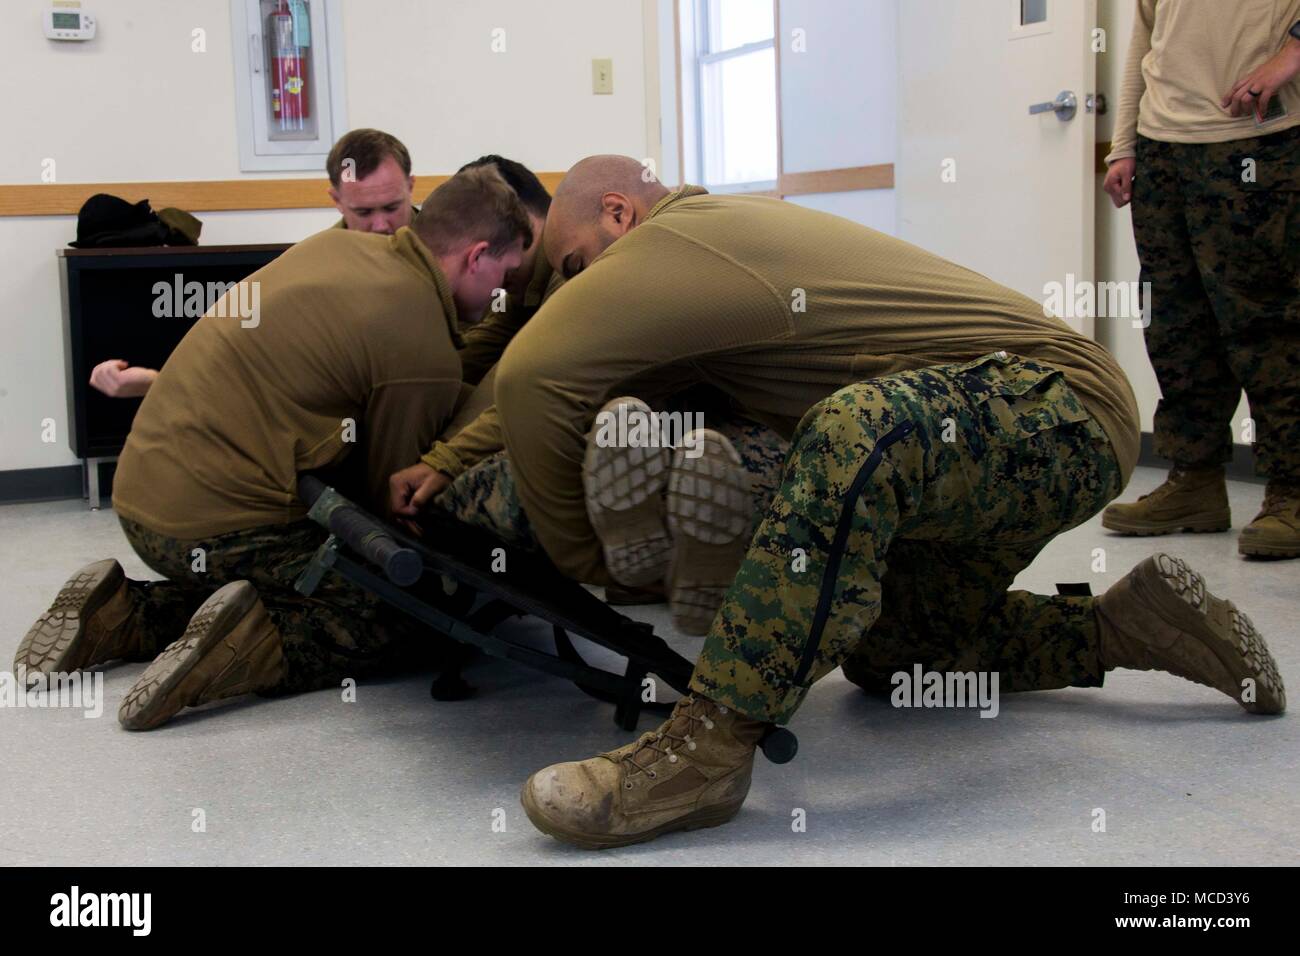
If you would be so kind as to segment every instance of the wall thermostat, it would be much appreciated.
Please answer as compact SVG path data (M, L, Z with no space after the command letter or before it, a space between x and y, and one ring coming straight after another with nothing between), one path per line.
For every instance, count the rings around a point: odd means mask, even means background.
M95 36L95 18L86 12L55 5L44 13L44 31L47 38L60 41L89 41Z

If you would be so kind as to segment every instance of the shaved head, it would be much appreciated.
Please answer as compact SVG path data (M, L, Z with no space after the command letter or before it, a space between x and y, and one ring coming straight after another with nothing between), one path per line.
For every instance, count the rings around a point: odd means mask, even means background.
M552 267L566 278L572 278L617 239L642 222L651 208L669 192L641 161L631 157L616 155L597 155L582 160L571 168L555 192L546 226L544 247Z

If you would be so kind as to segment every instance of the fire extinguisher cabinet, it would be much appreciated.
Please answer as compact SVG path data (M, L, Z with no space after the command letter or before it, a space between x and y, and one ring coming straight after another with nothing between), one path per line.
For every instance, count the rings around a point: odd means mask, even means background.
M296 170L321 171L333 141L347 129L344 108L342 13L339 0L230 0L236 84L236 109L241 170L248 171Z

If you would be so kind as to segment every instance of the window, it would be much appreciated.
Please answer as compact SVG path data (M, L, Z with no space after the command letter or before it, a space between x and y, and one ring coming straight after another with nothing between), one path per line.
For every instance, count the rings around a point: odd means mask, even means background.
M1021 26L1042 23L1047 20L1047 0L1020 0L1020 22Z
M759 191L775 189L778 172L777 159L776 58L774 46L774 0L680 0L683 38L683 74L683 99L684 121L694 126L694 147L686 155L688 177L715 191Z

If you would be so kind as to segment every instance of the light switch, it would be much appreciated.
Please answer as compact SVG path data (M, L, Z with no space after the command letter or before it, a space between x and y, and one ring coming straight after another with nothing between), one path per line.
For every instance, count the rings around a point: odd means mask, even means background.
M613 94L612 58L601 58L592 60L592 85L594 94Z

